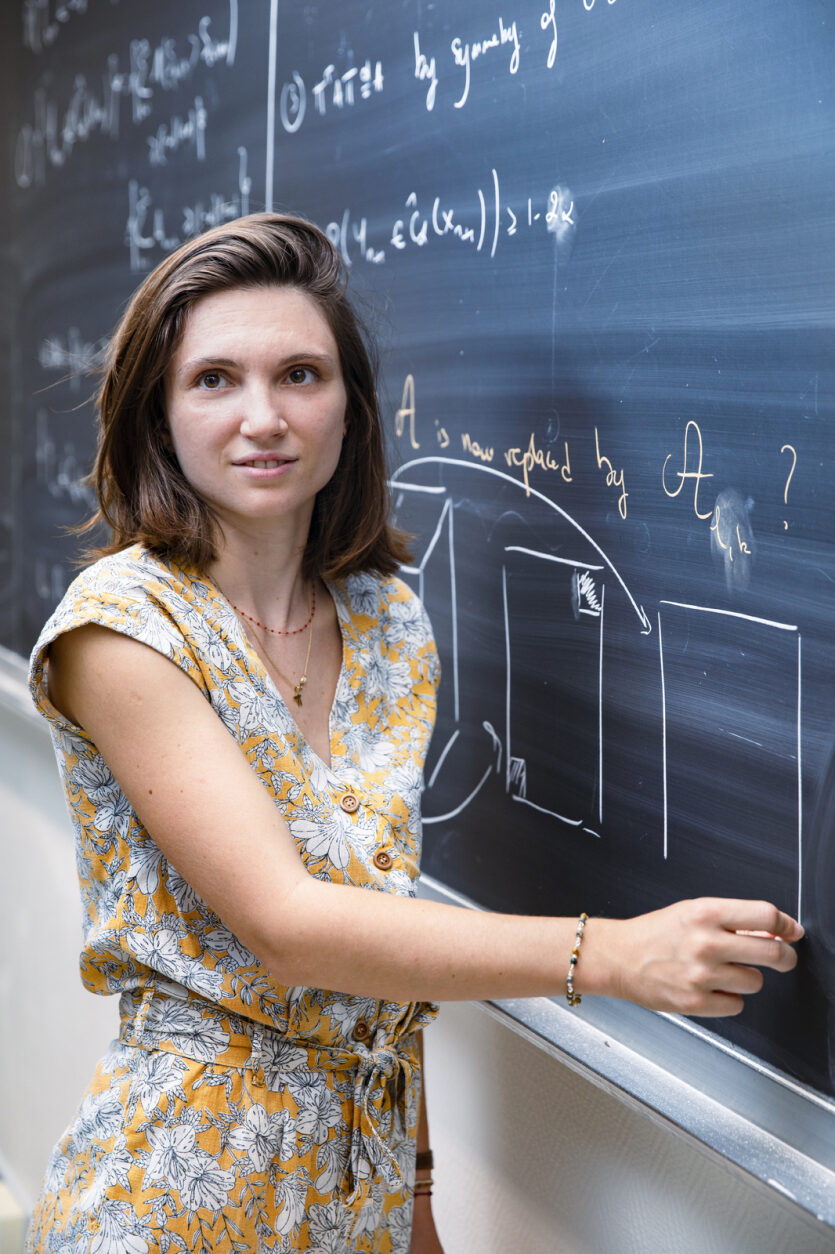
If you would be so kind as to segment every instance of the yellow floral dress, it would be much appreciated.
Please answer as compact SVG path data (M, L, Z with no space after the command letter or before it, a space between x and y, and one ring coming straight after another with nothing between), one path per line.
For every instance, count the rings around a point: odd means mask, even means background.
M160 651L197 683L285 817L309 872L319 878L411 897L418 876L423 763L433 727L439 667L430 627L418 598L399 580L361 575L330 585L343 639L343 663L330 718L331 764L327 767L309 748L228 603L209 581L135 546L98 562L75 579L32 653L31 684L36 706L49 719L75 837L83 910L82 981L95 994L120 994L120 1035L100 1062L74 1119L53 1152L29 1236L29 1250L81 1254L149 1254L158 1251L306 1251L332 1254L360 1251L406 1254L410 1239L414 1153L420 1082L415 1033L436 1013L430 1004L385 1002L342 992L280 985L167 861L141 823L90 738L51 707L45 686L49 644L61 633L91 622L107 626Z

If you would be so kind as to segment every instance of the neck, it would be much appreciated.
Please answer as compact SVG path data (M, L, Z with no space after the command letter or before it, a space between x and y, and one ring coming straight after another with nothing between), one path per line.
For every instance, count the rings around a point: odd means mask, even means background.
M225 535L220 554L207 573L229 601L246 614L279 631L286 631L306 619L310 609L311 587L302 575L301 567L307 531L302 535L264 536Z

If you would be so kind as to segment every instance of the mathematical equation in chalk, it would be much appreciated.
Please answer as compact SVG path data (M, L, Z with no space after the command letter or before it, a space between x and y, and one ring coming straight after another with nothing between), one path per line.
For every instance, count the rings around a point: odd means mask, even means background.
M248 152L242 145L237 151L238 164L237 187L230 193L212 193L192 204L179 207L177 225L169 225L170 209L155 205L150 191L133 178L128 186L128 215L125 234L125 241L129 251L131 272L140 272L185 241L212 227L248 214L250 210L251 178L248 173Z
M300 130L311 107L315 115L325 117L329 111L351 109L355 104L383 91L384 79L381 61L366 59L362 65L350 64L342 71L333 63L326 65L319 78L309 90L302 75L296 70L282 86L279 98L279 116L286 133L293 134Z
M20 126L15 143L14 165L16 184L23 189L44 185L50 171L66 167L77 149L99 135L117 141L122 125L122 100L129 101L131 123L135 128L147 124L158 102L158 94L172 91L190 79L199 65L209 70L221 64L232 67L235 60L238 31L238 0L228 0L228 26L223 36L217 39L210 16L203 16L182 44L167 36L153 43L145 37L130 40L125 69L117 52L107 55L96 85L82 73L74 74L69 91L62 96L51 86L52 78L45 78L33 93L31 120ZM159 121L155 130L146 136L149 164L164 165L177 150L191 151L198 161L205 161L208 114L202 95L195 94L184 111Z
M405 198L402 216L397 216L386 239L370 240L367 216L356 217L350 207L344 210L340 219L327 224L327 233L349 268L357 258L378 265L391 253L424 248L431 243L446 237L469 247L475 252L494 258L501 238L510 238L533 228L542 229L552 233L558 248L571 245L577 224L575 204L571 189L559 185L550 189L546 196L529 196L509 203L503 196L499 172L493 167L487 190L478 187L470 206L461 208L440 195L423 199L411 191Z

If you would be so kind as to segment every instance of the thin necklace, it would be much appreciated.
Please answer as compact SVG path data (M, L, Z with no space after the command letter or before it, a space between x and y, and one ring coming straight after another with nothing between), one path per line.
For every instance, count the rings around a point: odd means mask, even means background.
M296 634L301 634L312 622L315 614L316 606L316 591L314 582L311 591L311 609L309 617L302 626L291 631L284 631L272 628L249 615L239 607L230 601L229 603L236 612L248 621L273 634L280 636L292 636Z
M307 673L311 650L313 631L311 613L310 626L311 628L309 636L304 666L302 675L298 682L294 688L293 698L299 707L303 705L302 696L303 688L307 681ZM315 608L315 599L314 601L314 610Z
M301 627L291 631L283 631L271 628L248 614L229 600L229 604L240 616L272 634L280 636L291 636L302 633L310 626L310 632L302 675L299 680L294 686L293 699L300 708L303 704L303 689L307 682L313 632L313 623L316 607L316 590L314 582L311 588L311 609L309 617Z

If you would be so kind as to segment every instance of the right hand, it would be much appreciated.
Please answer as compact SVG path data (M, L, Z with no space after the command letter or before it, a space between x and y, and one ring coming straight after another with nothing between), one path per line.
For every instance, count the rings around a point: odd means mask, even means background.
M759 991L763 983L762 966L786 973L798 963L793 944L805 934L800 924L768 902L723 898L703 898L677 902L669 907L624 921L599 920L601 944L611 944L615 967L612 973L613 994L655 1010L707 1017L734 1015L742 1011L744 996ZM585 945L594 936L593 918L588 924ZM602 933L616 929L607 939Z

